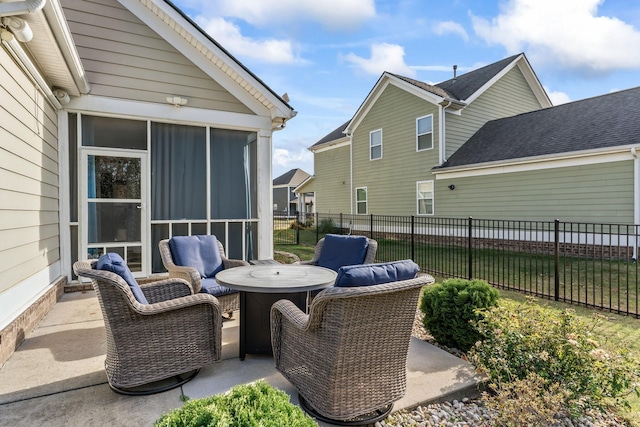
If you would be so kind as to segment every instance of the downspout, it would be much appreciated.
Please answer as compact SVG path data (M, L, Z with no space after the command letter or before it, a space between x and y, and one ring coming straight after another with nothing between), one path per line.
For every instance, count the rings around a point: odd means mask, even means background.
M352 133L348 133L349 138L350 156L349 160L350 176L350 186L349 190L350 198L350 215L353 216L353 138Z
M634 197L634 224L636 228L640 223L640 160L636 148L632 147L630 151L633 157L634 161L634 183L633 187ZM634 236L633 248L633 260L637 260L637 246ZM637 231L634 235L638 235Z
M24 0L26 1L10 2L6 2L0 3L0 17L12 16L19 15L27 14L36 12L40 10L45 6L46 0Z
M440 156L439 163L441 164L446 161L446 153L445 148L446 150L445 137L445 110L451 105L453 101L449 100L446 106L439 105L440 109L440 124L439 135L440 139L439 143L440 149Z

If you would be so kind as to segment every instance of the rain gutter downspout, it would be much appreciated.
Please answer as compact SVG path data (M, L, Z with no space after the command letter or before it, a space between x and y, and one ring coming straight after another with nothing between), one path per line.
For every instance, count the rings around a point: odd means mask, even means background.
M447 105L445 106L440 105L440 116L439 137L440 155L439 164L445 163L446 159L446 155L445 148L446 150L445 137L445 110L454 102L450 98Z
M26 1L10 2L6 2L0 3L0 17L13 16L33 13L38 11L42 9L46 4L46 0L24 0Z
M634 183L633 187L634 199L634 225L637 227L640 222L640 159L636 147L632 147L630 151L633 157L634 161ZM635 241L633 244L633 259L637 261L637 245ZM636 231L633 235L637 235Z

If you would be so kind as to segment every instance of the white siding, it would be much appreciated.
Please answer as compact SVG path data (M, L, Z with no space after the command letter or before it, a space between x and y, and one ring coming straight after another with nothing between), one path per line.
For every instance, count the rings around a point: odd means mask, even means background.
M0 265L0 307L4 292L51 266L59 260L58 173L57 113L37 90L34 85L23 73L4 49L0 49ZM43 283L43 288L50 283Z

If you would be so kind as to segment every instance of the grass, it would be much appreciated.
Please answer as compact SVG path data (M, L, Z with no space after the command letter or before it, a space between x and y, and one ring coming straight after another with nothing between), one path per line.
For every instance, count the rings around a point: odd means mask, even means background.
M564 302L544 299L539 302L551 309L560 311L569 308L575 310L576 314L586 320L590 319L596 312L607 317L607 322L602 322L593 333L598 334L598 340L606 348L616 348L624 342L636 357L640 357L640 319L629 316L606 312L582 306L570 305ZM300 233L301 243L304 235L304 243L297 245L276 245L275 250L288 252L296 254L303 260L312 259L315 242L315 231L312 233ZM623 413L631 420L640 420L640 399L636 396L630 396L631 409ZM527 295L519 292L500 289L500 298L521 302L525 301ZM385 254L385 241L378 241L379 245L378 254L382 245L382 253ZM387 256L382 259L388 261L393 260L389 256L392 252L387 245ZM435 274L436 282L440 282L446 277ZM400 256L394 259L408 258Z

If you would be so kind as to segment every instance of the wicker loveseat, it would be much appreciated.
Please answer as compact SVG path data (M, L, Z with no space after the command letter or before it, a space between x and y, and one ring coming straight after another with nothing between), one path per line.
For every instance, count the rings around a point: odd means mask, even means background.
M114 391L124 394L149 394L164 391L178 386L192 379L202 367L220 360L222 319L218 301L209 294L194 294L186 281L179 279L170 279L139 285L130 275L127 281L117 273L96 269L99 260L76 261L73 268L77 276L91 279L100 304L105 326L107 350L105 368L109 384ZM143 299L145 303L141 303L137 298Z
M239 309L239 301L238 292L218 285L213 276L208 277L204 277L203 271L199 271L194 262L201 260L189 259L178 260L172 251L172 243L171 239L167 239L159 241L159 249L162 261L165 267L169 273L169 277L183 279L190 283L195 293L208 293L216 297L219 301L222 313L227 313L230 317L234 311ZM219 257L218 261L222 269L227 269L236 267L250 265L245 260L227 259L224 247L213 235L204 235L202 236L182 236L176 237L174 241L180 240L184 243L200 245L204 248L207 244L216 245L217 252L214 256Z
M280 300L273 305L271 312L272 344L276 368L295 386L299 393L301 405L319 419L330 423L354 425L369 424L385 417L391 410L394 402L402 397L406 390L406 365L410 339L421 287L434 282L433 277L425 275L420 277L368 286L340 287L341 271L339 271L336 286L322 291L312 301L308 315L287 300ZM366 275L355 281L355 285L365 284L368 280ZM351 266L364 269L369 266Z

